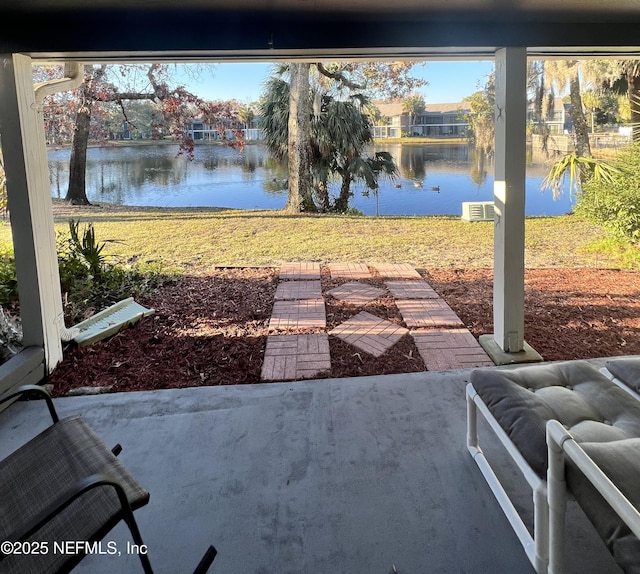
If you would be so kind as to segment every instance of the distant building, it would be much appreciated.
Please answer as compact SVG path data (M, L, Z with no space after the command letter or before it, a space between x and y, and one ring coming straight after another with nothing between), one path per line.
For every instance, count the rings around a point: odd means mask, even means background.
M426 104L424 113L413 117L408 113L403 111L403 103L400 101L388 103L375 103L382 117L386 118L386 122L375 126L375 138L399 138L405 135L432 137L466 137L469 123L463 118L471 110L465 102L456 103Z
M223 138L228 140L234 138L233 132L229 129L220 130L220 122L212 123L205 123L201 118L196 118L191 122L187 128L187 135L195 141L217 141ZM242 130L244 134L245 140L260 140L264 139L264 135L262 131L258 126L259 120L255 117L249 124L244 126ZM223 122L223 125L229 125L229 122Z
M566 103L559 99L555 99L553 109L549 110L544 120L549 129L549 133L553 135L566 134L572 133L574 129L573 123L569 114L569 111L571 107L571 103ZM528 120L533 123L539 123L540 119L539 115L533 110L533 104L529 103Z

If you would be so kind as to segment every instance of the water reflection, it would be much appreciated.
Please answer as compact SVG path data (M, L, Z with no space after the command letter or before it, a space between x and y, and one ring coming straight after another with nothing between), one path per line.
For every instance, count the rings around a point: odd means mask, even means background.
M222 146L204 145L196 146L193 162L177 155L177 145L149 145L144 146L92 148L88 151L87 174L87 193L89 200L134 205L179 206L212 206L248 209L281 209L286 204L287 174L286 164L273 160L262 145L247 145L243 151ZM367 152L371 155L376 151L389 151L399 167L400 177L394 181L382 180L377 195L355 185L352 205L366 214L400 215L423 214L460 215L462 201L485 201L493 199L493 166L490 160L466 145L394 145L374 146ZM530 215L559 214L571 211L571 199L566 195L554 202L550 192L541 193L539 187L546 170L545 166L533 163L528 167L526 212ZM49 151L49 163L52 197L65 197L69 176L69 150ZM337 194L338 182L334 182L329 190Z

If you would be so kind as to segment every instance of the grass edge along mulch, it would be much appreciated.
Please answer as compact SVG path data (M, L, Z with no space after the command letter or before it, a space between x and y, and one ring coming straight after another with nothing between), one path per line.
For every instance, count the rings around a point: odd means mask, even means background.
M159 264L163 269L180 274L198 274L222 266L250 267L255 266L277 266L286 261L406 262L418 268L493 268L493 222L464 222L457 216L344 216L321 214L290 215L279 211L250 211L213 208L177 208L131 207L106 204L86 207L72 206L60 201L54 201L56 232L67 233L69 218L94 223L99 242L109 240L105 251L119 261ZM526 218L526 248L525 257L527 268L564 267L586 267L615 268L639 265L640 255L636 248L621 249L619 244L607 243L602 229L573 215L547 217ZM11 242L9 225L0 225L0 246L9 247Z

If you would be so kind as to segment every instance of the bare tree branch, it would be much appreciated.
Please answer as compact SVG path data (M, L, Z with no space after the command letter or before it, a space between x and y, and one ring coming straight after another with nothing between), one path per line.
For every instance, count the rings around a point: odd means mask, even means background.
M365 89L365 85L358 84L352 81L345 75L341 72L332 72L326 69L323 64L319 62L315 64L319 72L326 77L332 79L341 83L345 86L351 89L361 90Z

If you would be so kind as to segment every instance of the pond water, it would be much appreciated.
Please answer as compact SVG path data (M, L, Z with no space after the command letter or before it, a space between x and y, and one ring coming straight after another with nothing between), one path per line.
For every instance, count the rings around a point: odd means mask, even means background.
M157 145L89 148L88 152L86 182L89 201L143 206L182 207L209 206L248 209L281 209L287 201L287 174L285 166L269 157L265 147L257 144L248 144L243 151L216 145L198 145L192 162L177 156L177 145ZM351 205L368 215L460 215L462 201L493 201L493 165L483 161L468 145L408 145L392 144L369 149L370 155L375 151L389 151L399 167L400 175L395 181L381 179L378 193L369 192L362 185L354 184ZM526 215L555 215L571 212L573 199L566 193L555 201L549 190L541 191L540 185L548 168L544 165L531 163L527 168L526 193ZM69 171L69 150L49 151L49 163L52 197L65 197ZM337 183L333 189L337 193Z

